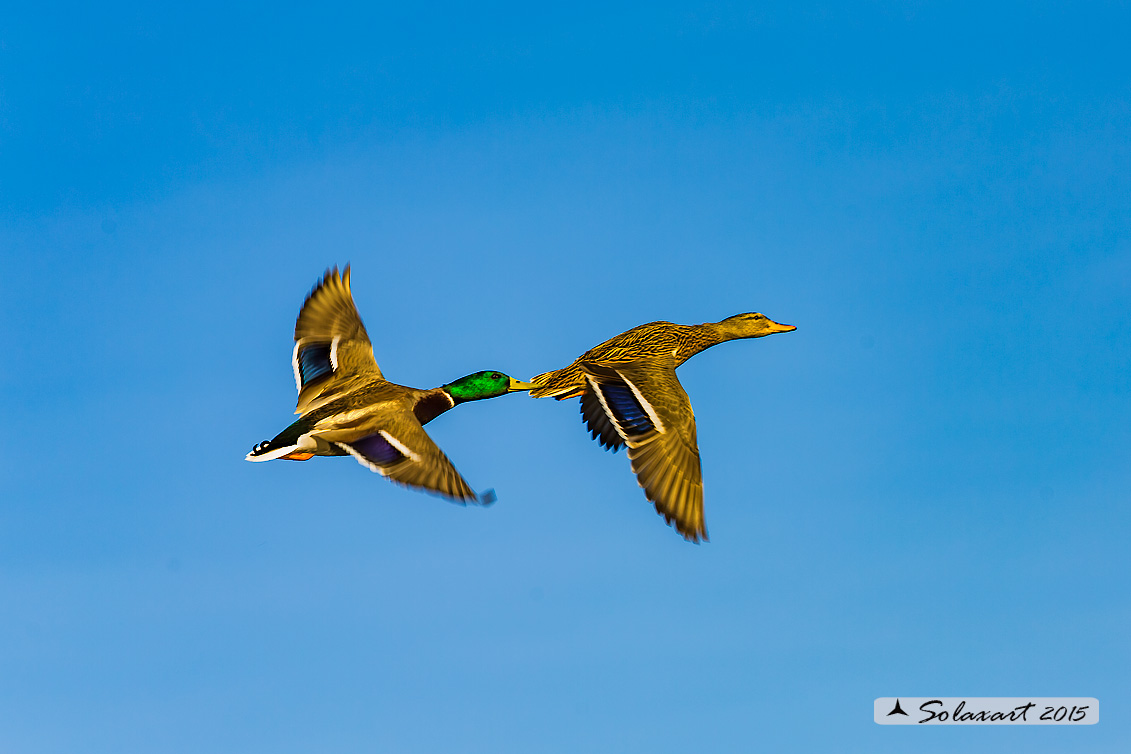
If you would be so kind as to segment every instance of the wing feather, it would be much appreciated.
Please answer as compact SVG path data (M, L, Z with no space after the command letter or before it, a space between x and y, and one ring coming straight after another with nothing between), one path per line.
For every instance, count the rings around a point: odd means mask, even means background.
M624 440L617 431L614 425L605 412L597 395L592 391L588 391L581 396L580 404L582 416L593 438L599 441L602 446L614 452L618 451L625 445Z
M350 270L348 265L340 275L336 267L328 271L307 297L296 321L294 338L295 346L292 363L299 394L295 413L304 414L349 391L355 386L384 378L374 358L370 341L354 302L350 288Z
M373 432L371 427L366 430L372 434L352 439L339 439L334 441L365 466L399 484L429 491L460 502L476 502L480 499L414 417L408 415L404 420Z
M639 483L658 512L686 538L693 541L707 538L703 509L701 467L693 413L688 396L678 381L673 367L636 362L610 366L587 363L582 364L601 411L628 448L628 456Z

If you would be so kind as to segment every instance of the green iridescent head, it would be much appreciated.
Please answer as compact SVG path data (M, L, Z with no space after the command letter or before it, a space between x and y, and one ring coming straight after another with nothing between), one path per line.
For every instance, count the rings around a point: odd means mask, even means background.
M495 371L483 371L466 376L447 384L442 387L453 399L456 403L497 397L515 391L528 390L534 386L529 383L518 381L501 372Z

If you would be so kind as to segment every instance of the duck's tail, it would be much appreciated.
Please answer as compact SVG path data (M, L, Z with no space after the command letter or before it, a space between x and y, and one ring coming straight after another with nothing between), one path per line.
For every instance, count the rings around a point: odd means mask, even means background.
M536 375L529 381L536 387L530 388L529 395L534 398L551 397L561 400L580 396L587 391L587 382L583 373L574 363L564 368Z

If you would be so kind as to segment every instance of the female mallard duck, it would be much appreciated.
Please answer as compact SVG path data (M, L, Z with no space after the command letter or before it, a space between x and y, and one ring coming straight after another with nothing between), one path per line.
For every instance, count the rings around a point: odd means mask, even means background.
M532 377L531 397L581 398L581 414L594 439L615 452L627 444L631 467L646 495L666 521L691 542L707 538L702 506L702 479L694 416L689 399L674 370L693 355L722 342L742 338L754 338L797 329L790 325L779 324L756 312L730 316L720 322L695 325L680 325L667 322L651 322L626 331L585 352L569 366Z
M423 429L423 425L460 403L495 397L532 387L500 372L478 372L429 391L403 386L386 381L374 358L370 342L350 292L350 270L348 265L339 276L337 268L330 270L308 296L296 321L292 364L299 394L296 412L302 417L270 441L260 442L245 458L250 462L276 459L307 460L315 455L352 455L364 466L401 484L431 491L459 501L486 501L477 495Z

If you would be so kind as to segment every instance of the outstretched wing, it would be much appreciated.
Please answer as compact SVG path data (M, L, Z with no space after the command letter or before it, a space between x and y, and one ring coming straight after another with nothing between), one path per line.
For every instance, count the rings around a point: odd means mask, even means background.
M362 465L400 484L429 491L462 502L489 502L480 499L418 422L410 414L406 419L355 440L334 442L340 447L358 460Z
M703 509L702 479L694 416L688 396L677 379L674 368L637 362L610 367L584 362L582 368L605 418L627 446L632 468L647 498L654 503L656 510L686 538L692 541L707 538ZM603 439L608 433L598 420L590 420L583 397L582 411L594 435Z
M372 354L372 346L354 303L350 289L350 270L348 265L339 276L337 267L327 271L323 279L308 296L297 318L295 329L295 346L292 360L296 384L299 394L295 413L305 414L328 399L347 391L356 378L363 377L365 382L384 378Z

